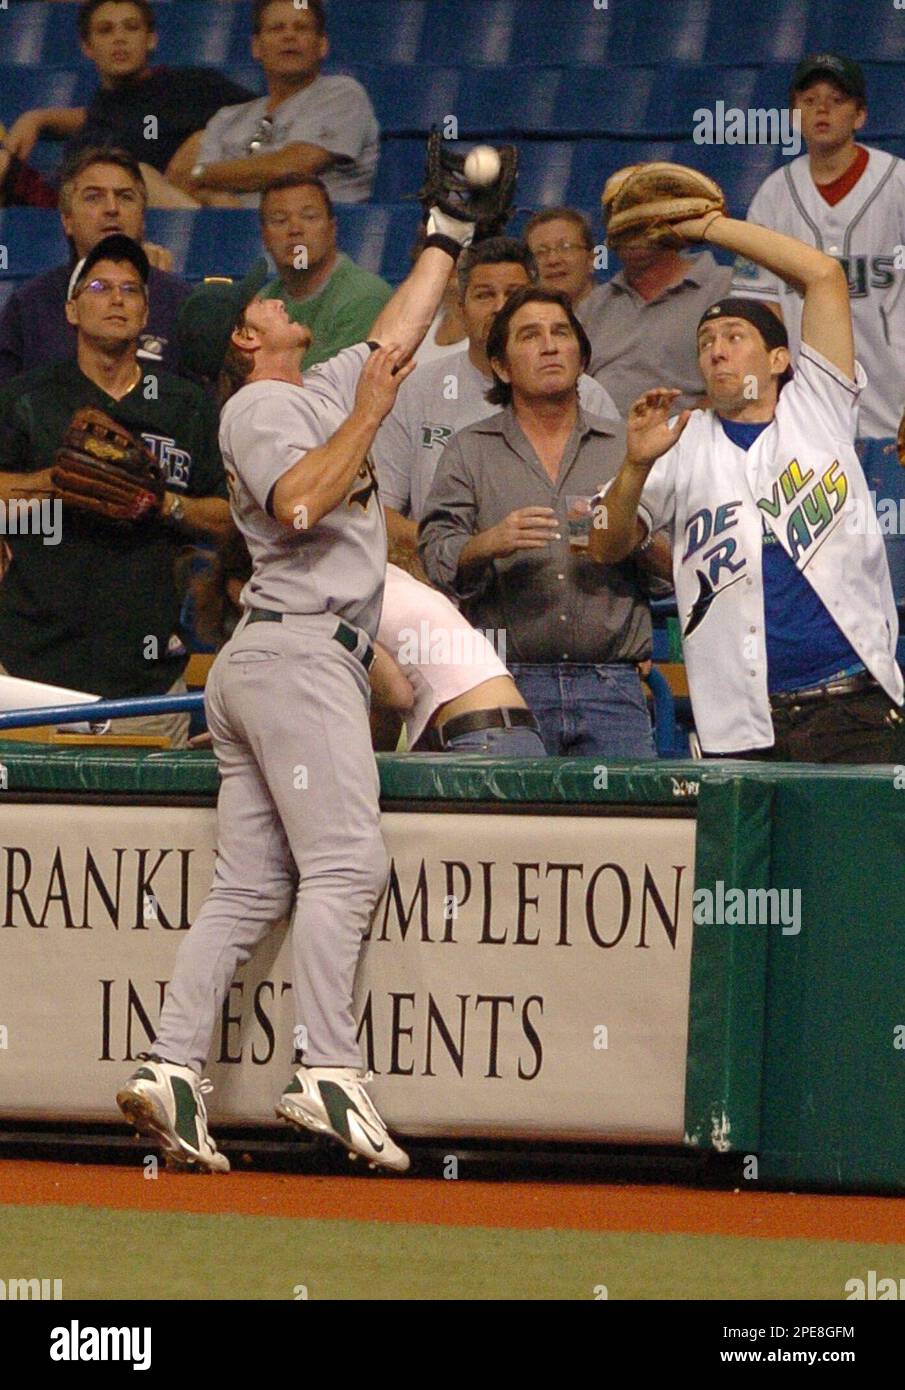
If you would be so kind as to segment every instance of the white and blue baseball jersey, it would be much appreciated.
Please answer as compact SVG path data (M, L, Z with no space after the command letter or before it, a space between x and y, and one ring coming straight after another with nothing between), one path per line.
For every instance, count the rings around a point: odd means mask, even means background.
M851 190L833 207L827 203L812 180L809 157L801 156L769 176L756 193L747 212L748 220L796 238L840 260L847 273L856 351L867 375L867 385L861 398L857 435L867 438L895 437L905 400L905 162L883 151L867 147L868 165ZM799 348L803 298L797 290L749 260L736 261L731 292L778 304L782 310L794 363Z
M794 378L781 390L774 418L747 451L730 441L713 409L694 412L678 441L652 467L642 493L639 516L650 530L673 527L673 562L678 609L693 712L704 751L717 754L772 747L774 742L769 696L762 559L764 526L768 527L871 674L898 705L903 701L903 678L895 658L898 622L882 537L865 524L872 510L866 482L853 445L858 399L866 380L859 364L854 383L811 346L802 345Z
M221 416L220 441L235 522L246 540L255 570L240 596L244 606L294 613L333 613L362 628L373 638L379 621L387 554L385 526L373 466L364 462L344 501L309 529L302 514L295 530L275 520L268 507L275 484L305 453L328 442L353 411L359 375L371 349L363 343L347 349L304 374L304 386L272 380L251 383L241 388L226 404Z

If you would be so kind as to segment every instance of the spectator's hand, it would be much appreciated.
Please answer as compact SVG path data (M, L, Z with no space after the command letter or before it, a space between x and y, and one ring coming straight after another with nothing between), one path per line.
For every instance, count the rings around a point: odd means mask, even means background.
M673 426L667 425L672 405L681 392L677 389L657 388L646 392L633 403L627 418L627 462L632 465L647 469L677 442L689 420L692 411L686 409L681 412Z
M402 365L403 349L395 345L384 345L373 351L364 366L359 381L356 394L356 409L371 417L379 424L393 408L399 387L415 368L414 359Z
M5 149L23 161L27 161L42 133L42 113L38 111L31 111L20 116L9 129L4 139Z
M173 271L173 257L168 248L149 241L144 241L142 245L151 266L162 271Z
M520 550L546 547L552 539L560 539L559 522L554 511L547 507L527 507L513 511L501 522L491 529L489 538L494 558L505 558Z
M193 736L188 741L188 747L201 749L212 748L213 744L212 735L207 731Z
M647 660L636 663L636 669L641 679L646 680L650 675L652 668L652 660Z

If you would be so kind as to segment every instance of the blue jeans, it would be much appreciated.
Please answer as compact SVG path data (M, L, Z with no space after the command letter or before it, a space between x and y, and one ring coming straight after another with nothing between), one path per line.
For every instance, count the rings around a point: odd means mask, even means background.
M584 756L629 759L651 759L656 756L648 711L639 676L634 666L627 664L546 664L516 663L510 665L511 673L528 705L537 718L548 754L555 756Z
M479 753L496 757L546 757L547 751L541 738L533 729L521 726L510 728L492 728L461 734L449 740L444 751L459 753Z

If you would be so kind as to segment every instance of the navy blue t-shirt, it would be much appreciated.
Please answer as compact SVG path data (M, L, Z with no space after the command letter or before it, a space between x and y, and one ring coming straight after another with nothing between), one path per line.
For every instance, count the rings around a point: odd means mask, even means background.
M65 318L65 305L72 264L55 268L25 283L12 294L0 314L0 384L22 373L76 357L77 331ZM138 344L139 361L146 370L156 365L175 374L180 373L176 337L176 316L181 305L191 292L193 287L176 275L151 267L148 284L149 319Z
M834 675L866 669L855 650L805 577L799 571L762 518L763 536L762 568L769 693L805 688L824 681ZM770 422L746 423L718 418L726 436L746 452Z

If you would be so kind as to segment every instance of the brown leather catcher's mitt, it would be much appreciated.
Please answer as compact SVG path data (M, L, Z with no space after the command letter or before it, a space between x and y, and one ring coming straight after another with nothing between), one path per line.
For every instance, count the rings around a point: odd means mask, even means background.
M51 476L54 487L67 506L111 521L136 522L159 516L163 505L166 484L162 468L144 445L127 430L102 411L91 407L78 410L72 417L61 447L57 450Z
M725 196L717 183L692 168L667 162L650 162L625 167L612 175L604 187L602 201L608 243L613 244L629 237L641 236L651 244L665 248L682 249L690 244L674 224L711 213L726 214Z

